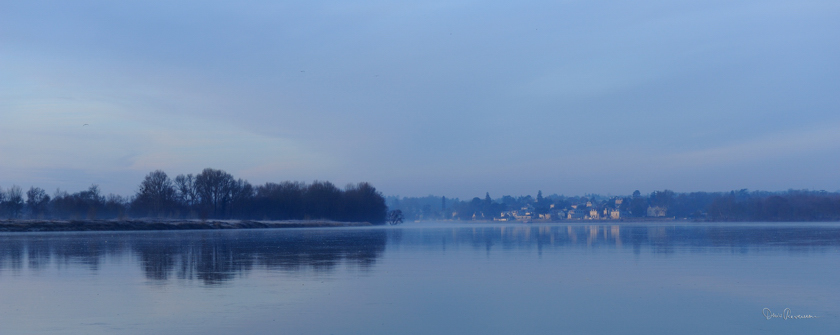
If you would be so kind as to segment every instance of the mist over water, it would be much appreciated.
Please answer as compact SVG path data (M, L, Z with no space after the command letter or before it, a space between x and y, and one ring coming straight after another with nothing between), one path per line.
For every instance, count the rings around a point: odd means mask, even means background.
M835 288L840 275L840 226L832 224L708 224L662 223L619 225L558 224L538 225L510 224L460 224L424 222L393 227L209 231L58 233L0 234L0 300L0 331L12 333L228 333L232 332L345 334L506 333L704 333L717 332L760 333L821 332L840 327L840 291ZM778 314L789 307L794 315L809 314L819 318L794 320L766 319L761 312L765 307Z

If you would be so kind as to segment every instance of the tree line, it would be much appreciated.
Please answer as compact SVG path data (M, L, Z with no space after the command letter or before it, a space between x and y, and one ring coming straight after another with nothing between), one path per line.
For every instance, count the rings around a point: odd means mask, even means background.
M222 170L208 168L197 174L182 174L171 179L164 171L158 170L149 173L141 182L136 193L130 197L115 195L104 196L95 184L87 190L74 193L58 190L51 196L41 188L31 187L25 194L19 186L13 186L7 190L0 189L0 214L8 218L59 219L114 219L129 218L220 219L282 220L325 220L384 223L388 210L383 196L369 183L348 184L343 190L326 181L316 181L310 184L286 181L255 186Z

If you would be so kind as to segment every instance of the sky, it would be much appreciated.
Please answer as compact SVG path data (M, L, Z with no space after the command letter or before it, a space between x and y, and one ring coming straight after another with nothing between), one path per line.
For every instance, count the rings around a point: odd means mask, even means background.
M459 197L550 194L579 195L590 193L621 195L667 189L679 192L789 189L840 190L840 2L834 1L385 1L85 1L0 0L0 187L21 186L76 192L96 183L104 193L132 195L145 175L160 168L172 177L215 167L252 183L326 180L340 186L367 180L385 195Z

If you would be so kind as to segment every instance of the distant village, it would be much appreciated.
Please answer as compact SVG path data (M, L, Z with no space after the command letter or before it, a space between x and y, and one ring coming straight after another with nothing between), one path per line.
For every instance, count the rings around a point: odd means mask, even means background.
M437 196L415 197L387 196L386 201L389 210L400 210L407 221L450 220L473 221L513 221L518 222L584 220L639 220L662 219L686 219L702 221L840 221L840 192L801 190L792 190L776 192L760 191L750 191L743 189L738 191L677 193L669 190L655 191L644 195L638 190L627 196L603 196L595 194L569 197L555 194L543 197L541 190L535 198L529 195L516 197L507 195L493 200L488 193L483 199L476 197L468 201Z
M565 220L620 220L632 216L629 211L621 209L624 202L623 198L616 197L607 201L599 203L594 203L590 200L580 204L572 204L565 208L560 208L554 204L550 204L548 213L541 214L536 212L536 208L532 204L528 204L517 210L513 210L501 212L499 216L491 218L495 221L521 221L544 220L548 221ZM645 211L645 217L667 217L667 208L656 206L648 206ZM477 219L474 214L473 219Z
M492 200L487 193L484 199L475 198L470 201L431 196L418 198L409 198L387 197L386 201L390 209L400 209L404 214L406 220L416 221L431 220L467 220L490 221L518 221L522 222L576 220L622 220L632 218L664 218L669 217L668 203L660 203L662 199L672 196L674 192L656 193L649 196L642 196L637 190L632 197L605 197L597 195L589 195L582 197L567 197L554 194L543 198L541 191L536 198L529 196L521 196L516 198L508 196ZM694 216L706 214L698 211Z

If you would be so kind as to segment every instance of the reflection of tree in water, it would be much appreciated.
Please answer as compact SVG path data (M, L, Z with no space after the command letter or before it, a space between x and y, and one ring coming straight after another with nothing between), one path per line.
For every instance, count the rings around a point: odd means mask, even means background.
M180 265L178 273L178 277L182 279L200 279L206 284L218 284L233 279L236 274L242 274L252 269L256 250L248 249L248 243L235 240L204 239L189 245L186 249L177 251L176 255Z
M0 244L0 269L7 269L18 270L22 269L24 245L23 241L17 240L12 240L8 241L3 241Z
M364 270L370 268L384 252L386 243L398 246L417 246L431 250L445 250L449 247L463 245L490 253L500 250L535 249L541 253L548 249L575 248L631 248L635 252L668 253L712 250L736 252L748 252L764 250L785 250L796 253L818 251L840 246L840 228L834 226L712 225L656 225L488 225L465 228L440 226L427 228L320 229L140 232L108 233L28 233L0 234L0 275L4 270L19 271L25 268L31 271L41 271L51 265L60 268L81 266L97 272L106 256L116 260L135 254L146 277L151 280L164 281L172 279L199 280L206 284L224 283L258 268L288 272L313 271L332 271L342 264L356 266Z
M384 252L387 234L381 229L296 229L292 230L266 230L163 232L10 234L0 235L0 271L8 269L18 271L25 267L31 270L39 271L52 265L58 268L83 266L97 272L106 256L116 259L132 254L137 256L142 269L148 279L162 281L174 278L189 280L199 280L206 284L220 284L246 274L254 268L295 272L309 269L320 272L333 270L341 264L355 265L362 269L369 269Z
M378 230L297 230L288 232L272 231L243 231L232 234L226 232L212 233L204 233L197 235L178 235L180 239L163 241L151 238L141 240L134 242L134 251L139 255L142 266L147 278L155 280L168 280L174 273L177 278L191 280L198 279L207 284L219 284L245 274L256 267L294 272L310 268L316 271L330 271L343 262L357 265L364 269L372 266L384 250L386 241L385 232Z
M49 264L54 263L60 267L69 267L81 264L93 271L98 270L103 256L109 254L120 254L126 252L126 244L118 238L114 239L112 235L99 233L91 234L62 233L56 234L16 234L0 235L0 270L8 268L19 269L25 262L28 269L37 271L46 268Z
M35 240L37 241L30 242L27 251L28 265L30 269L39 270L45 269L50 263L51 259L51 252L47 243L42 240Z

